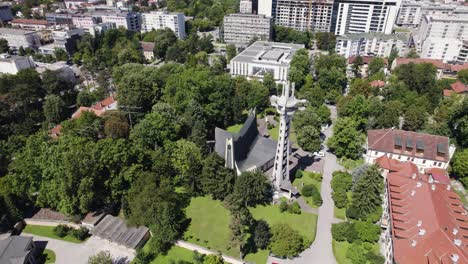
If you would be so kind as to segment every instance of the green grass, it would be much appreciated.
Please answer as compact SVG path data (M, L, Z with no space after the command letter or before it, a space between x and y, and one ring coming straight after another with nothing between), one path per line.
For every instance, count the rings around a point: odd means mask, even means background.
M235 257L239 257L239 249L236 247L232 248L230 247L231 233L229 226L231 219L231 215L229 211L223 207L221 202L214 200L210 196L200 197L192 198L190 205L187 207L186 211L187 217L191 219L190 225L183 238L189 242L217 251L220 251L227 255Z
M38 256L38 263L42 264L51 264L55 263L56 259L56 257L55 252L49 249L44 249L44 250L41 255L42 256Z
M334 210L334 216L339 219L345 220L346 218L346 208L337 208L335 205Z
M63 238L56 235L53 231L54 227L50 226L30 225L26 225L26 226L23 231L23 232L40 236L42 236L65 241L75 243L81 243L85 241L81 241L70 235L68 235L64 237Z
M351 260L346 257L346 255L347 251L351 244L349 242L345 241L340 242L340 241L333 240L332 242L333 252L337 261L338 264L352 264ZM378 243L374 243L373 246L373 252L380 255L379 245ZM368 260L367 263L371 263Z
M462 192L453 188L453 190L457 193L459 197L461 202L466 206L468 206L468 201Z
M296 230L308 240L313 243L315 237L317 222L317 215L308 213L292 214L287 212L281 213L278 205L269 205L267 206L258 206L254 208L249 208L251 212L253 217L258 220L262 219L266 221L270 226L281 223L287 224L292 228Z
M311 184L315 186L319 192L320 194L321 188L321 180L319 181L316 176L314 178L315 173L304 171L302 177L294 180L293 185L297 187L301 192L302 190L303 185L307 185ZM320 206L316 204L315 204L312 198L313 197L307 197L303 196L308 205L314 208L318 208Z
M255 253L252 253L245 256L244 259L246 261L250 263L259 264L263 264L267 263L268 255L269 251L267 250L259 250Z
M167 253L166 255L159 255L150 263L153 264L168 264L172 263L171 261L177 262L180 261L185 261L192 262L194 253L191 251L187 249L181 247L175 246L173 246Z
M364 160L362 158L357 160L348 159L344 157L338 160L339 164L346 168L347 170L351 171L357 167L361 166L360 165L364 164Z
M231 126L227 128L227 131L232 133L236 133L240 132L241 128L242 128L243 124L238 124Z

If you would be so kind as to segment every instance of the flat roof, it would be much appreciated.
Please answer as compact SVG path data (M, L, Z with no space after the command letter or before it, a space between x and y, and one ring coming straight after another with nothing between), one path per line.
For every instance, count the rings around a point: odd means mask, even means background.
M24 35L28 34L37 33L34 31L20 29L6 28L0 28L0 34L20 35Z
M277 42L257 41L251 45L231 60L237 62L257 63L266 64L280 64L285 66L289 65L292 58L298 49L305 48L305 46L301 44L283 43Z

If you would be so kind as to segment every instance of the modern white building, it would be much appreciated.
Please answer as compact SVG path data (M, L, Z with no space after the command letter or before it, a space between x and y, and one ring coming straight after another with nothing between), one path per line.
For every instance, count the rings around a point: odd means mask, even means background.
M84 30L88 31L96 25L98 24L98 19L90 14L76 14L72 16L72 22L75 27L84 29Z
M31 48L36 49L41 45L39 36L37 32L19 29L4 28L0 28L0 38L6 39L11 49L17 50L21 47L26 48Z
M156 30L161 29L168 28L172 30L178 38L183 39L186 37L185 26L185 15L182 13L175 13L164 11L153 11L153 12L141 14L142 20L141 32L148 32L152 30Z
M134 31L137 32L141 30L141 17L139 13L131 12L106 12L104 13L94 13L93 16L98 16L100 17L102 22L105 23L113 23L117 26L115 27L118 28L122 27L130 31Z
M396 20L401 2L401 0L377 0L373 1L363 0L336 0L334 3L334 7L332 21L332 31L337 35L342 35L352 33L359 33L378 32L386 34L391 34Z
M277 82L282 82L288 80L289 67L292 59L297 50L305 47L304 45L287 43L279 43L273 42L257 41L245 49L230 61L230 74L234 76L244 76L249 79L263 80L264 75L267 73L271 73Z
M0 54L0 74L16 74L21 70L25 69L34 68L35 64L33 60L29 57L18 56L14 55L4 54Z
M446 62L449 61L456 61L463 47L463 40L468 40L468 16L454 15L426 16L425 15L418 31L414 37L416 46L421 57L422 58L441 59Z
M272 32L272 19L263 15L245 14L240 13L236 14L232 14L224 16L223 29L223 34L224 42L228 44L233 44L240 47L245 46L253 39L256 37L259 40L270 40Z
M267 16L268 17L275 17L276 1L278 0L258 0L258 14Z
M276 24L302 31L325 32L330 32L333 7L333 0L277 0L276 4L275 19Z
M410 38L409 34L394 34L390 35L379 33L364 33L362 34L348 34L337 37L335 50L337 54L339 54L347 58L355 56L368 56L389 57L393 48L397 49L400 56L406 55L409 46Z
M98 33L103 33L111 29L115 29L116 27L114 23L111 23L107 22L109 23L100 23L96 25L95 25L89 29L89 33L93 36L94 36Z
M468 6L453 4L449 4L426 1L416 1L412 0L410 1L403 1L401 5L396 24L400 26L413 27L418 27L422 22L424 15L442 15L446 14L463 15L468 15Z
M459 54L457 58L457 62L462 63L468 63L468 40L464 40L463 39L462 44Z
M248 14L252 14L252 0L241 0L240 3L239 7L240 13Z

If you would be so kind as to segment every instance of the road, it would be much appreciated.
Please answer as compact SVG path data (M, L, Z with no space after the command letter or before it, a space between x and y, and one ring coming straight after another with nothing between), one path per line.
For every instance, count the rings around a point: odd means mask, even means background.
M314 242L311 247L302 252L299 256L291 260L287 260L269 257L268 264L274 263L285 264L335 264L337 263L332 250L332 244L331 225L336 221L334 217L334 203L331 195L332 191L331 186L332 173L337 170L341 170L343 168L338 164L336 156L328 151L328 147L325 145L326 156L325 156L324 161L323 178L321 186L321 193L323 201L322 205L318 210L318 217L316 237ZM333 134L333 125L323 131L327 139ZM336 119L336 107L330 107L332 120Z
M101 251L108 251L114 259L114 263L123 264L129 264L134 257L134 251L98 238L93 236L84 242L79 244L35 235L22 232L22 236L32 236L36 246L45 248L54 251L56 255L56 264L84 264L88 263L88 258L96 254Z

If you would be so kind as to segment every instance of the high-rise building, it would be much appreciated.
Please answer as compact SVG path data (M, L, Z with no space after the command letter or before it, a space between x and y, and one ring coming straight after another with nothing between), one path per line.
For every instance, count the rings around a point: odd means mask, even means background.
M239 8L240 6L240 13L248 14L252 14L252 0L241 0L240 3Z
M335 0L334 5L332 19L332 31L337 35L342 35L352 33L359 33L378 32L386 34L391 34L398 12L402 0L377 0L373 1L363 0Z
M403 1L401 5L396 24L400 26L413 27L418 27L421 23L423 19L424 15L442 15L447 14L464 15L468 15L468 6L452 4L437 3L426 1L416 1L412 0L410 1Z
M450 15L438 15L430 16L426 15L424 17L419 30L414 36L416 46L422 58L426 58L441 59L446 62L449 61L456 61L458 58L463 46L463 40L468 40L468 16Z
M186 37L185 26L185 15L182 13L172 13L165 11L154 11L156 12L144 13L142 15L142 25L141 32L148 32L154 29L154 30L168 28L172 30L178 38L184 39Z
M275 15L275 24L291 28L302 31L326 32L330 32L331 21L333 6L333 0L277 0Z
M131 12L107 12L99 13L97 12L92 14L95 17L100 17L103 23L113 23L115 24L117 28L122 27L130 31L140 31L141 29L141 17L139 13Z
M224 16L223 29L223 38L225 43L229 44L233 44L237 46L246 46L252 39L256 38L259 40L270 40L271 34L272 23L272 19L263 15L245 14L232 14Z
M258 0L258 14L267 16L268 17L275 17L276 5L276 1L278 0Z

